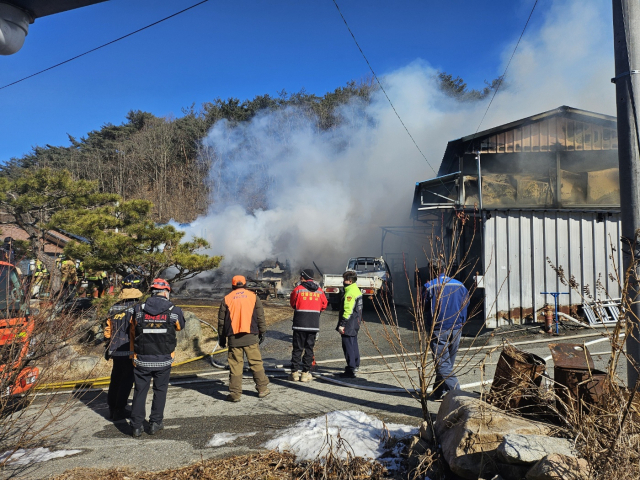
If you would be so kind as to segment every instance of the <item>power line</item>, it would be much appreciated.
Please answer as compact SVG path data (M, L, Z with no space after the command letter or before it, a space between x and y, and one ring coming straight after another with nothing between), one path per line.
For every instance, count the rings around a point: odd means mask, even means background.
M475 136L478 132L492 104L494 99L498 92L503 82L510 65L513 59L529 23L538 2L538 0L536 0L531 10L524 27L517 42L510 58L507 64L503 74L499 79L499 81L485 112L471 140L472 142Z
M132 32L101 45L97 47L75 56L64 61L32 74L0 87L1 90L24 81L77 59L91 53L129 37L163 22L181 14L209 1L208 0L204 0L193 5L148 25Z
M355 37L339 7L336 0L332 0L337 9L356 45L368 66L376 81L384 94L395 114L404 128L406 132L419 152L437 176L437 173L431 165L405 124L395 108L390 98L381 83L367 58Z

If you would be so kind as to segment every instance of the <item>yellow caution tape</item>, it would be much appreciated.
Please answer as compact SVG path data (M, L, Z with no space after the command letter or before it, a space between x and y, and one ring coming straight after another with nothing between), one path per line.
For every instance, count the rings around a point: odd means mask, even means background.
M37 390L49 390L68 389L91 388L108 386L110 382L110 377L97 377L99 378L94 378L61 382L57 382L46 384L38 385L34 388ZM203 355L180 362L172 364L172 367L180 366L197 361L210 356L219 354L229 351L225 348L223 349L217 350L211 354Z

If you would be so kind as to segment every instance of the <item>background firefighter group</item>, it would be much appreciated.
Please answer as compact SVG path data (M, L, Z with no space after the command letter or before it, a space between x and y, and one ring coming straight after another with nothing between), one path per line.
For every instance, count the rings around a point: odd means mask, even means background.
M71 296L102 298L108 291L112 293L116 282L117 276L104 271L98 271L89 269L85 269L82 262L71 258L67 258L63 255L59 255L56 259L55 266L60 271L61 277L63 298ZM31 297L36 298L49 293L49 285L50 273L43 262L37 259L30 260L29 268L32 278Z

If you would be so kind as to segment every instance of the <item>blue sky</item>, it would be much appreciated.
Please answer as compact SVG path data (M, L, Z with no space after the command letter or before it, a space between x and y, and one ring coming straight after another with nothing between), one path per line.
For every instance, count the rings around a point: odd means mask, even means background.
M158 115L181 115L181 108L222 97L250 98L258 94L305 90L321 95L353 79L367 77L368 70L331 0L286 0L210 1L195 9L92 54L0 92L3 115L0 124L0 161L29 152L33 145L68 145L67 135L80 136L107 123L120 124L129 110L146 110ZM447 2L396 0L339 0L340 7L377 74L384 75L420 58L434 67L464 78L473 87L482 87L485 79L489 80L503 73L505 49L516 41L535 0L451 0ZM35 20L22 50L12 56L0 57L0 86L64 60L191 5L197 0L112 0L103 3ZM552 0L541 0L526 35L536 33Z

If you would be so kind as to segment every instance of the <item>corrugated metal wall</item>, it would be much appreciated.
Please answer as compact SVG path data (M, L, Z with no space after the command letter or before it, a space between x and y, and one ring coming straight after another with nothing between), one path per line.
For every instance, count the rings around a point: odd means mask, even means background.
M546 303L553 303L553 297L539 292L570 292L570 295L560 295L559 300L561 305L574 305L584 303L579 294L567 285L563 285L547 260L557 267L562 267L567 278L573 275L581 288L587 285L594 297L604 299L604 293L596 287L598 278L612 299L621 296L618 281L610 279L610 274L616 275L615 269L622 264L620 219L618 214L604 214L604 221L597 222L598 214L593 212L576 212L510 210L506 211L490 211L491 218L487 220L484 228L485 310L488 327L509 323L519 323Z

